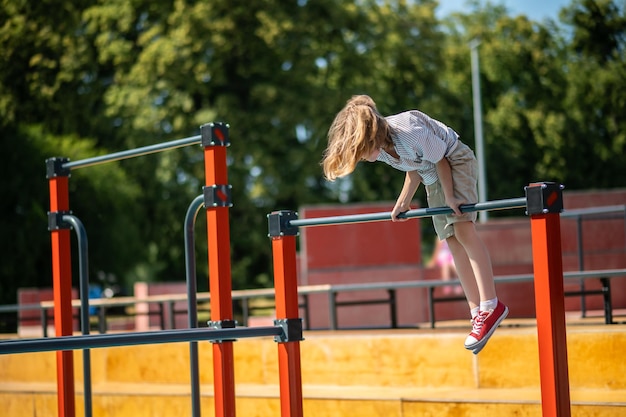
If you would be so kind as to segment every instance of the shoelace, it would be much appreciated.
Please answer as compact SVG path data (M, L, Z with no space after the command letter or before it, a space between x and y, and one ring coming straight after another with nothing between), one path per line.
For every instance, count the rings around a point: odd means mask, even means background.
M489 312L479 312L479 313L476 317L472 319L472 323L473 327L472 329L472 333L479 335L482 328L484 324L485 320L489 315Z

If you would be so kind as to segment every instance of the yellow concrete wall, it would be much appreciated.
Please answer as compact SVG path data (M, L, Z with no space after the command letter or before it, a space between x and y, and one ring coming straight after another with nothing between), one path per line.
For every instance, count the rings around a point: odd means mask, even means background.
M533 329L523 330L500 329L481 354L476 357L462 348L462 337L456 333L443 333L427 337L407 332L399 334L379 333L374 337L369 333L309 333L301 345L303 383L312 385L329 384L338 385L391 386L484 388L501 387L522 388L539 386L539 368L537 350L537 336ZM185 343L169 344L132 346L96 349L91 349L91 370L93 384L138 383L189 384L189 345ZM626 362L624 355L626 332L621 329L603 326L598 330L567 332L570 387L592 389L626 389ZM278 364L276 343L269 339L247 339L234 342L236 382L243 384L278 384ZM51 352L0 355L0 382L54 382L56 377L56 354ZM199 342L200 384L212 384L212 343ZM82 351L74 351L75 376L77 384L82 383Z
M381 332L307 332L301 345L305 416L328 416L391 417L496 415L541 416L536 328L501 328L478 357L463 349L464 332L450 331L421 332L411 331ZM94 416L120 417L190 415L189 343L176 343L95 349L91 350ZM626 330L621 326L579 327L568 330L569 375L573 406L577 416L611 417L626 414ZM26 353L0 356L0 408L7 417L56 416L56 353ZM236 393L238 415L248 417L272 417L280 415L277 345L271 338L240 340L234 343ZM199 357L203 415L212 415L213 406L212 343L199 342ZM77 417L82 416L82 351L74 352Z

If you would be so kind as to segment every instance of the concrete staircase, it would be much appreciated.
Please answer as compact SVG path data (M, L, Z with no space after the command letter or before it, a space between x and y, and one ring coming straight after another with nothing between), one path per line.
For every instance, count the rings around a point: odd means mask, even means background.
M328 332L306 332L301 348L305 416L362 417L473 416L542 416L536 329L532 324L507 320L480 354L476 357L462 347L467 330L464 322L433 330L420 329ZM93 403L93 416L120 417L150 416L190 416L189 349L186 343L95 349L91 351ZM626 327L622 325L579 325L568 326L569 373L572 416L582 417L626 416ZM6 417L56 416L55 353L29 353L0 356L0 409ZM235 373L238 417L280 417L276 343L270 339L242 339L235 343ZM199 348L202 416L213 416L212 359L210 342L201 342ZM76 396L76 416L83 416L81 352L75 352Z

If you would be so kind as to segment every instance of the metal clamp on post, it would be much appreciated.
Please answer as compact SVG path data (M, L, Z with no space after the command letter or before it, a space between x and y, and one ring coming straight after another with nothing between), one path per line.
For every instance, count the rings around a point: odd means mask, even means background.
M200 127L201 133L202 144L204 147L211 146L223 146L227 147L230 146L229 131L229 125L224 123L219 122L217 123L211 123L205 124Z
M236 328L237 322L234 320L222 320L218 321L208 321L207 323L209 328L218 330L221 329L232 329ZM237 339L220 339L218 340L211 340L211 343L234 342Z
M70 215L72 211L60 211L56 212L48 212L48 230L50 231L66 229L70 229L72 228L71 224L62 218L66 215Z
M69 162L69 158L58 157L54 157L46 160L47 174L47 179L61 176L66 177L70 177L70 169L63 166L65 163Z
M525 189L527 204L527 209L526 214L529 215L545 214L550 213L561 213L563 210L563 200L562 191L565 186L552 182L547 182L543 183L531 184L523 189Z
M297 212L291 211L283 210L281 211L276 211L267 215L268 219L269 237L292 236L298 236L298 226L292 226L288 223L299 218Z
M214 185L210 186L203 186L204 202L205 208L216 207L232 207L232 185Z
M291 319L278 319L274 320L274 325L281 327L283 331L281 335L274 337L274 341L281 343L297 341L303 341L303 331L302 318L295 318Z

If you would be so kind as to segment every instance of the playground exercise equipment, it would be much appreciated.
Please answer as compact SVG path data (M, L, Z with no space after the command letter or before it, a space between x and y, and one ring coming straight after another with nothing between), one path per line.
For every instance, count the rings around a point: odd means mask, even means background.
M51 233L55 328L57 337L51 338L0 342L0 354L41 351L57 351L57 396L59 417L75 416L73 364L72 350L149 343L190 342L193 416L200 416L198 383L197 341L212 340L213 358L215 416L235 416L235 398L233 342L238 337L274 336L278 349L279 378L281 413L283 417L302 417L302 388L299 344L302 340L302 321L299 317L296 266L296 239L299 227L390 220L390 213L376 213L369 215L343 216L321 219L299 219L294 211L279 211L268 214L268 223L273 253L276 318L273 327L253 328L237 328L233 319L228 208L232 205L231 190L227 175L226 148L230 143L227 124L212 123L201 126L201 135L170 142L73 162L65 158L51 158L46 161L50 194L49 228ZM189 329L153 332L72 336L70 228L76 229L81 246L81 283L86 283L86 237L82 223L70 213L68 183L71 170L186 146L201 143L204 149L205 179L203 195L196 198L189 207L185 221L186 270L189 299ZM496 210L524 207L531 219L543 416L570 417L570 409L560 237L560 213L562 209L562 186L554 183L536 183L525 187L526 197L462 206L462 211ZM211 316L210 329L197 329L195 266L193 255L193 225L203 203L206 210ZM403 214L406 218L423 217L453 212L449 207L412 210ZM81 286L81 305L83 316L88 310L88 298Z
M281 326L260 326L249 328L245 327L224 329L200 328L192 329L174 329L158 331L98 334L91 335L67 336L30 340L26 339L20 339L4 341L0 346L0 354L7 354L63 350L73 350L120 346L154 344L199 341L213 341L217 342L239 338L251 337L274 336L278 338L284 338L285 332Z
M205 184L203 195L192 202L186 220L192 225L203 203L206 209L208 239L210 243L208 251L209 277L211 292L211 329L215 338L222 331L236 330L237 335L224 339L218 337L213 344L215 415L235 415L233 337L252 337L257 335L255 331L236 329L232 311L229 226L228 209L231 205L231 190L227 175L226 150L230 143L227 125L222 123L209 123L200 127L200 135L173 141L73 162L65 158L51 158L46 161L50 193L49 229L51 233L55 328L57 337L71 336L72 332L71 289L71 267L69 229L75 226L69 219L69 178L71 170L116 161L196 144L200 144L204 147ZM57 378L58 416L63 417L75 416L73 365L73 358L70 350L57 350ZM194 416L200 416L197 367L197 347L192 337L190 347L190 354L195 365L191 371L192 387L192 407ZM197 316L195 308L195 263L187 258L187 270L193 280L188 279L190 299L190 328L196 327ZM286 343L289 337L297 337L289 327L287 332L281 330L276 339L279 343ZM88 300L85 296L82 311L88 312ZM193 240L186 228L186 245ZM282 321L276 320L276 329L283 329ZM139 340L145 337L149 340L153 335L139 335ZM104 339L104 345L111 344L113 339ZM47 342L40 339L42 350ZM84 342L83 348L93 342ZM80 282L89 282L87 277ZM86 399L86 408L91 402ZM91 410L86 410L85 414L89 415Z
M300 219L287 220L288 226L295 227L304 227L343 224L391 220L391 212L363 214L340 216L333 216L320 218ZM526 208L526 198L515 198L479 203L462 205L459 209L463 212L486 211L521 208ZM452 214L453 210L448 207L435 207L433 208L425 208L406 211L397 217L406 219L415 218L431 217L429 216Z
M526 207L526 212L531 218L535 292L542 402L542 411L544 416L567 417L571 416L565 323L564 292L560 224L560 214L563 210L562 185L545 182L531 184L525 188L526 197L461 206L461 211L496 210ZM292 300L296 291L296 239L299 227L318 226L375 221L391 220L391 212L357 215L337 216L309 219L298 219L298 214L293 211L283 210L271 213L268 217L269 234L272 239L275 278L290 285L279 290L289 294L288 299ZM449 207L411 210L401 215L406 218L413 218L452 213ZM289 317L297 317L297 305L292 303L284 313ZM294 387L294 392L290 392L294 397L301 396L301 392L295 392L298 387Z

